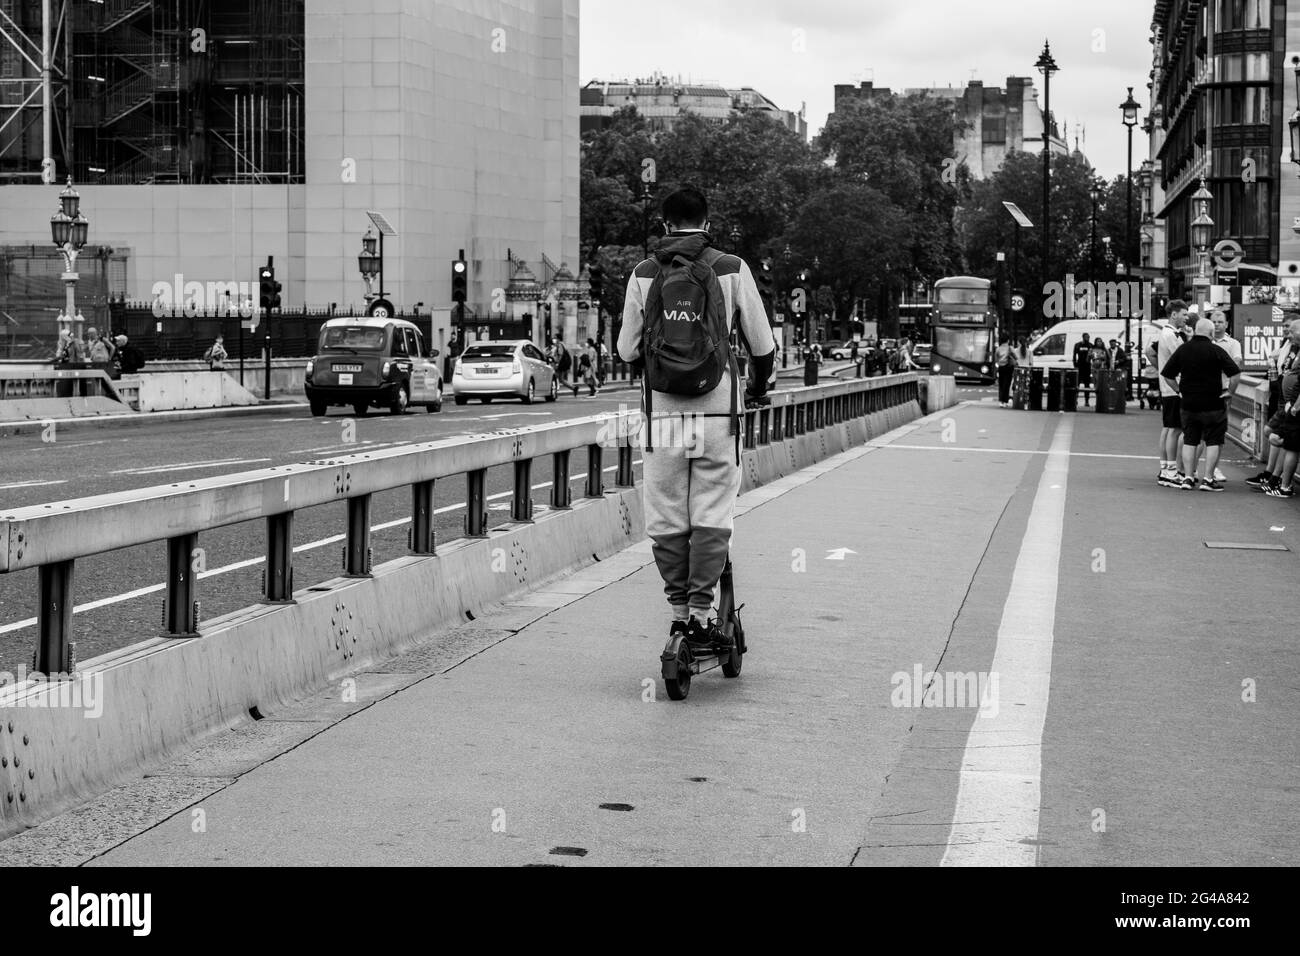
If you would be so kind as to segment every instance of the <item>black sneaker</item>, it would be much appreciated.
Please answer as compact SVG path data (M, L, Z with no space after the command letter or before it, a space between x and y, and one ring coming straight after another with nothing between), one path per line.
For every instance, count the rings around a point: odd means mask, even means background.
M707 647L726 646L730 643L716 619L711 619L705 622L692 617L688 623L687 632L687 642L695 647Z
M670 624L669 639L675 637L679 634L686 634L688 629L687 621L681 621L675 620Z
M1200 485L1200 491L1220 492L1224 491L1224 485L1219 481L1215 479L1202 479Z
M1281 498L1291 498L1296 496L1295 490L1291 487L1284 487L1279 484L1275 485L1270 485L1266 490L1268 495Z
M1246 479L1245 482L1248 486L1259 488L1264 486L1271 482L1272 476L1268 471L1263 471L1257 475Z
M1174 487L1175 487L1181 490L1195 490L1196 486L1196 481L1194 477L1190 476L1179 476L1178 480Z

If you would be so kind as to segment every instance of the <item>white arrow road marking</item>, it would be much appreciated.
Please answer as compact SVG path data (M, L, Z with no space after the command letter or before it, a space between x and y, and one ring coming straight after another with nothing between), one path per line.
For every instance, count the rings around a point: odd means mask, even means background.
M1002 616L989 679L998 681L990 715L983 716L984 704L973 719L963 755L953 819L942 866L1036 866L1041 802L1042 740L1049 695L1059 568L1073 420L1067 417L1059 421L1033 503Z
M163 591L166 585L160 583L98 600L74 607L74 614L81 613ZM255 557L198 573L198 580L251 567L264 563L265 557ZM302 553L344 541L347 536L340 534L293 547L293 553ZM37 619L33 617L0 625L0 636L37 625ZM409 524L412 519L408 517L371 526L371 532L377 532ZM464 509L465 505L461 503L435 509L434 514L442 514ZM513 490L488 496L487 501L513 497ZM530 486L534 491L551 487L553 482L547 481ZM550 505L534 504L534 513L538 514L548 510ZM570 475L570 481L586 478L586 472ZM601 470L606 473L617 471L617 466L608 466ZM643 464L643 459L635 459L633 465ZM489 506L494 510L504 510L494 506Z
M845 559L845 554L857 554L857 552L847 548L840 548L836 549L829 549L826 560L837 560L841 561Z

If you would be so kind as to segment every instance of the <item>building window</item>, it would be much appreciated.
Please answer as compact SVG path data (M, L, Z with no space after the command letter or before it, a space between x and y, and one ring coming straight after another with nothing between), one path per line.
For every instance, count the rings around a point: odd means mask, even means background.
M1254 238L1268 238L1270 234L1270 215L1271 183L1267 181L1246 183L1237 178L1226 182L1215 183L1213 190L1215 196L1211 215L1216 224L1215 231L1219 237L1230 237L1238 241Z
M1270 0L1218 0L1216 21L1219 31L1267 29L1270 25Z
M1244 87L1242 88L1220 89L1214 91L1213 98L1214 112L1213 117L1215 125L1270 124L1268 90L1264 87Z
M983 122L983 132L982 139L983 143L997 144L1006 143L1006 121L1004 117L992 118L986 117Z

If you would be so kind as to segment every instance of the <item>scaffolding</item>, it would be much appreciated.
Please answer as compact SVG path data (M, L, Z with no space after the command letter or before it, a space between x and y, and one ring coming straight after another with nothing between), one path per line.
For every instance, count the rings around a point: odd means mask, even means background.
M70 163L70 103L68 79L71 44L67 21L71 0L0 0L0 182L55 182Z
M79 6L73 28L74 176L78 182L127 184L260 183L303 183L304 0L107 0Z

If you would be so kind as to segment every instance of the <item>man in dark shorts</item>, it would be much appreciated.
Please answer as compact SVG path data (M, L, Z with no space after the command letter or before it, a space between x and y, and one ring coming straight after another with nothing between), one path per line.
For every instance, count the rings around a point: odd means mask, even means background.
M1203 441L1206 447L1206 468L1199 487L1204 491L1223 491L1225 486L1213 477L1227 432L1226 389L1223 384L1223 376L1233 377L1240 374L1240 369L1224 350L1213 343L1214 323L1207 317L1197 321L1192 339L1178 348L1160 371L1163 380L1177 391L1180 401L1183 436L1182 459L1184 471L1179 487L1184 491L1196 488L1195 473L1197 446Z

